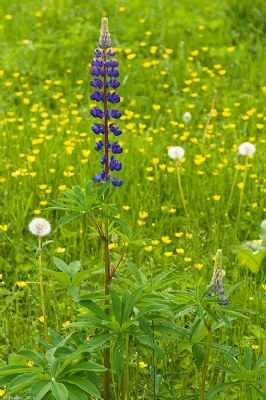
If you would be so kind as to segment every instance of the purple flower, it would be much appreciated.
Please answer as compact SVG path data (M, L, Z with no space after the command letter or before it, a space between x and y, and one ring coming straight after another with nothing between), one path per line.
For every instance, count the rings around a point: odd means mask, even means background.
M97 88L101 89L103 86L103 81L102 83L101 79L97 78L95 78L91 80L90 83L91 86Z
M93 117L98 118L103 118L104 114L102 110L97 107L94 107L90 112Z
M116 187L122 186L123 182L123 181L120 180L120 182L117 177L114 177L112 183L113 186L118 186Z
M118 119L122 116L121 112L118 111L120 110L115 109L114 108L111 112L112 117L116 119Z
M120 146L117 141L115 142L111 145L111 146L113 154L119 154L123 152L123 148L121 147Z
M118 136L122 134L122 130L121 132L119 125L118 127L114 127L113 123L111 123L109 127L111 132L116 136Z
M120 86L120 82L116 81L115 79L111 79L109 83L110 86L114 89L118 88Z
M97 176L92 179L93 181L98 183L102 181L105 177L105 172L103 169L101 172L96 175Z
M94 122L92 130L96 135L103 134L103 139L96 142L95 150L101 153L100 162L104 169L93 178L93 182L101 182L104 180L111 180L113 186L119 187L124 183L112 174L113 170L119 172L122 168L122 163L115 158L114 156L122 153L123 149L117 141L110 143L109 138L109 130L114 136L118 136L122 134L119 126L115 127L113 123L109 123L110 118L119 119L122 114L118 109L109 109L107 103L111 106L120 102L120 96L114 91L108 91L108 88L112 90L117 88L121 85L117 80L119 73L118 69L119 64L117 60L113 58L117 53L109 48L113 46L108 29L108 22L107 18L102 18L102 22L100 36L98 44L98 48L94 50L94 57L91 62L91 73L94 77L90 82L91 87L96 89L90 94L90 99L94 101L103 103L103 109L94 107L90 112L93 117L103 119L103 123Z
M96 152L97 151L99 151L103 148L104 144L103 141L99 140L101 141L98 141L95 147Z
M101 124L94 122L94 126L92 127L92 131L96 134L101 134L99 133L104 134L105 132L105 128L104 124Z

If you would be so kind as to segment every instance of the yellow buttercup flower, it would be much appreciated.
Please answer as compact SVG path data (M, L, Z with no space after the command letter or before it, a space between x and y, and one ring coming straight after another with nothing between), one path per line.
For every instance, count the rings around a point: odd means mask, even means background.
M148 212L144 211L140 211L139 213L139 217L143 219L147 218L148 216Z
M144 368L148 366L147 364L142 361L139 362L139 367L142 368Z
M170 238L168 237L170 236L163 236L165 237L161 237L162 242L166 244L168 244L172 242Z
M27 283L23 281L17 281L16 284L18 287L22 288L28 285L27 284Z

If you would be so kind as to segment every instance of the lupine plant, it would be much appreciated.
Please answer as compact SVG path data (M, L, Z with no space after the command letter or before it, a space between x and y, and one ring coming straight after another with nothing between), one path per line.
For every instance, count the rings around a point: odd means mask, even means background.
M103 105L91 109L91 116L102 121L93 124L92 131L101 138L96 143L95 150L100 156L101 170L82 188L78 186L63 191L65 198L59 201L51 201L51 209L68 213L59 220L60 226L84 216L92 236L100 238L104 246L104 289L96 287L88 289L85 282L92 276L91 271L81 270L81 263L77 260L68 264L55 256L52 260L59 271L43 267L40 255L43 247L40 230L34 230L39 238L38 254L39 259L38 270L42 280L42 274L51 277L70 293L77 306L77 315L71 314L72 322L63 328L71 331L65 338L50 329L48 339L36 338L37 342L45 348L45 353L22 349L10 357L9 364L0 367L0 386L4 385L8 395L19 393L22 399L29 395L35 400L85 400L89 398L103 398L107 400L152 399L183 400L187 399L212 400L215 395L237 385L242 385L243 389L249 391L249 399L258 394L265 397L262 391L265 354L253 363L254 352L249 347L245 353L243 363L236 357L241 353L236 349L214 342L215 332L221 328L231 329L233 321L238 317L246 318L247 309L231 307L227 297L238 287L239 283L225 291L223 279L225 274L222 268L222 250L218 250L215 258L213 275L210 283L199 282L194 289L177 290L180 280L188 276L177 276L177 270L146 276L126 255L126 250L131 244L138 245L142 240L137 240L137 234L117 217L118 209L111 201L114 187L120 187L124 182L116 175L123 167L117 156L124 151L115 138L123 133L114 121L121 117L120 111L110 106L120 102L119 96L115 91L120 85L118 81L119 74L108 28L108 19L103 17L100 37L91 65L91 86L95 89L91 95L91 99ZM163 362L167 362L164 350L168 345L172 347L179 363L180 355L176 347L181 343L190 351L191 367L198 371L194 387L189 387L189 393L179 393L176 373L169 384L164 378ZM207 380L210 368L220 371L225 381L208 387ZM185 214L189 215L181 183L179 162L177 162L178 187ZM175 145L167 154L176 161L184 156L184 148ZM122 254L112 255L109 244L113 240L123 242ZM213 348L219 351L226 364L210 363ZM192 116L187 112L183 122L188 123ZM154 271L156 266L150 258L149 266ZM103 392L100 378L103 373ZM43 299L43 282L40 283ZM239 211L243 207L241 197ZM43 308L44 317L47 311Z

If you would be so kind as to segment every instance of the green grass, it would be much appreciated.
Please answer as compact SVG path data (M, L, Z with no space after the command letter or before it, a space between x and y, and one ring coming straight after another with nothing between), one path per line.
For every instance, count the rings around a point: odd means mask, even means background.
M101 272L103 255L100 241L89 239L85 221L59 227L58 220L62 214L44 210L46 201L60 198L60 186L84 185L100 170L99 155L93 151L95 138L91 130L93 119L90 115L90 60L98 39L101 16L108 16L110 30L120 66L121 86L118 91L123 98L120 108L123 113L120 123L125 152L121 157L123 169L119 174L125 184L114 192L114 200L121 208L121 218L134 227L142 227L143 246L128 251L127 257L150 277L172 268L177 275L187 274L183 287L193 287L197 281L212 279L212 258L218 248L223 250L227 285L243 282L230 300L231 304L251 308L254 312L248 321L236 321L233 334L223 329L222 343L241 347L255 345L257 356L266 350L265 333L265 290L261 287L265 280L265 259L257 274L252 274L247 265L239 265L232 247L259 238L261 220L265 219L265 126L266 122L265 105L265 5L263 1L182 1L106 1L2 1L0 13L0 39L1 43L0 66L0 148L3 161L0 166L1 215L0 246L0 273L5 283L0 290L3 321L0 330L1 355L5 356L20 347L33 345L32 337L42 333L42 326L38 320L41 312L37 280L33 269L36 244L28 230L28 223L38 215L48 219L54 228L50 237L54 241L45 257L46 267L52 267L51 255L62 257L67 262L80 259L84 268L90 268L95 277L88 287L93 288L104 284ZM237 162L245 166L245 157L237 158L237 146L246 140L256 144L256 153L250 158L240 220L236 222L241 189L235 186L228 215L226 209ZM63 322L71 318L68 302L57 302L65 294L49 280L46 293L52 295L49 312L50 325L59 330ZM181 165L181 178L189 215L187 219L180 200L174 162L167 156L167 146L184 146L186 159ZM186 376L185 368L190 362L186 352L183 359L180 375ZM192 120L186 125L181 117L186 111L192 112ZM206 124L214 101L217 112ZM243 170L239 170L236 184L243 182ZM28 282L25 288L17 288L16 281ZM138 216L143 210L149 214L145 219ZM120 273L128 274L126 266L122 264ZM169 235L169 244L164 243L161 238ZM194 265L199 263L204 265L200 272ZM183 254L176 254L176 248L185 249ZM213 200L214 195L221 196L219 201ZM178 232L184 232L180 238L174 235ZM66 249L61 255L60 248Z

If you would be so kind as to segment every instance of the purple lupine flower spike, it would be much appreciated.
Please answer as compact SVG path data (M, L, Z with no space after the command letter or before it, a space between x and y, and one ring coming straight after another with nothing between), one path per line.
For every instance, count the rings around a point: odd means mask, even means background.
M114 171L119 172L122 168L122 163L116 159L114 155L121 154L123 150L117 141L110 143L109 138L109 130L114 136L118 136L122 134L119 126L115 127L113 123L109 123L110 118L119 119L122 114L118 109L109 109L108 105L116 104L120 102L120 96L114 90L118 88L121 84L116 80L119 76L119 72L117 68L119 64L116 59L113 59L116 53L113 49L111 51L112 43L108 27L108 18L102 18L100 37L98 43L98 48L94 50L94 57L91 63L91 73L93 77L89 84L95 89L89 97L94 101L103 103L103 109L95 106L90 112L93 117L103 119L103 123L94 122L92 130L96 135L103 134L103 139L97 142L95 148L96 152L102 152L100 163L104 169L93 178L93 182L100 182L104 180L111 180L113 185L119 187L124 183L112 174ZM109 88L111 91L107 91Z
M221 300L222 301L217 304L222 305L227 305L229 302L226 296L224 296L225 290L224 291L223 277L225 276L225 272L222 268L222 250L218 249L216 253L215 259L214 270L211 282L211 284L213 287L209 293L206 295L209 297L216 296L214 295L219 295L219 300Z

